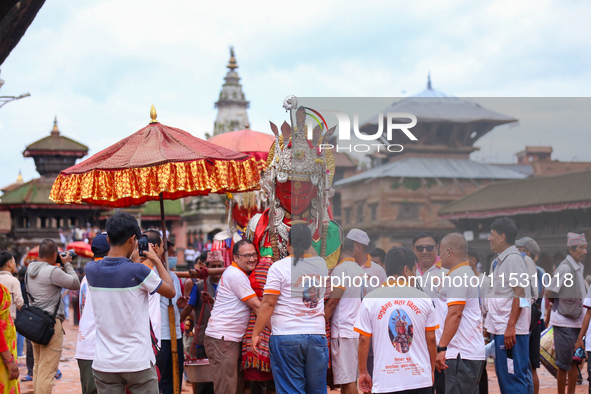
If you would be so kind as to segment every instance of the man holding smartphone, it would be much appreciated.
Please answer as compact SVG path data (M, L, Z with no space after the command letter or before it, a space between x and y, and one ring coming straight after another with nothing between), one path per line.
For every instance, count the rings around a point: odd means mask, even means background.
M151 246L144 254L156 268L160 277L143 264L134 264L129 258L136 249L141 232L136 219L128 213L118 212L107 220L106 226L108 241L111 247L108 256L99 262L89 262L86 267L86 275L89 286L96 324L96 340L93 367L96 386L100 393L123 392L125 385L132 394L155 394L159 393L155 363L155 359L150 340L150 322L148 310L148 295L156 293L172 299L176 293L172 279Z

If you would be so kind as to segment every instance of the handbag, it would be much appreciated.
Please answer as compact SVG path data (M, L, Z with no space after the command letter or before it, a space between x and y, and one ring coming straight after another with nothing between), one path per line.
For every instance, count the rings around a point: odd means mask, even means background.
M45 346L49 343L54 334L55 319L61 302L61 294L52 316L51 314L41 309L28 304L23 305L14 322L17 332L26 338L35 343ZM30 300L34 302L34 298L27 292L26 293ZM25 277L25 284L27 284L28 273Z
M531 332L535 329L539 322L542 314L540 309L537 303L535 301L531 306L531 318L529 330Z

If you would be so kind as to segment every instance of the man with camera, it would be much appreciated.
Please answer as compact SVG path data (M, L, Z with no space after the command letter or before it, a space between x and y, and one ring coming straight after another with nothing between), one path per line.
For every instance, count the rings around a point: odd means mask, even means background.
M53 316L57 308L53 337L47 345L33 343L34 362L33 377L33 389L35 394L51 393L62 352L63 334L62 323L65 317L61 293L62 288L73 290L79 290L80 282L77 274L70 263L75 255L71 252L60 254L56 243L50 239L44 239L39 246L39 256L38 261L32 262L28 267L26 279L26 286L29 297L30 305L41 309Z
M148 295L158 293L167 298L175 298L176 292L173 281L150 244L143 253L157 269L158 275L145 265L131 262L130 258L137 248L141 232L136 219L127 212L117 212L106 221L107 239L110 245L109 255L99 262L89 262L85 268L96 325L95 352L92 365L96 386L99 393L123 393L125 385L131 394L155 394L159 393L154 351L151 345L151 334Z

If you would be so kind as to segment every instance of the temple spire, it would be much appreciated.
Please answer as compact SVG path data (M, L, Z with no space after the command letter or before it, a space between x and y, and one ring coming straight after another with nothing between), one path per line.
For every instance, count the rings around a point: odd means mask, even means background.
M234 69L238 68L237 63L235 57L234 50L233 46L230 46L230 55L229 64L228 62L227 68L231 70L232 71L234 71Z
M228 71L225 77L225 82L222 87L218 100L215 104L218 111L214 126L213 135L217 135L222 133L246 129L250 124L247 113L247 108L249 107L249 103L245 98L240 82L240 78L236 70L238 68L233 45L230 48L230 58L227 67Z
M54 121L54 123L53 128L51 132L51 135L55 135L59 136L60 132L57 125L58 121L57 120L57 116L55 116Z
M25 182L24 181L22 175L21 170L19 170L19 174L18 174L16 182L17 184L21 184Z

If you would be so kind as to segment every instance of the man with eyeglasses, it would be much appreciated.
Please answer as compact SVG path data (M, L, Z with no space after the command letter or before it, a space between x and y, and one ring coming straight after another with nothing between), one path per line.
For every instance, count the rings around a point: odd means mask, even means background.
M251 286L248 275L255 269L258 256L254 245L249 240L241 240L233 246L233 253L234 261L223 274L218 285L217 296L205 334L204 346L210 362L215 393L236 393L239 380L239 360L241 353L241 343L249 322L251 308L257 315L260 304L259 300Z
M436 237L432 232L424 231L417 234L413 239L413 244L412 248L418 260L417 269L416 268L417 276L422 276L421 288L432 300L435 307L435 315L439 327L435 330L436 342L439 343L442 334L447 313L447 306L445 300L440 299L439 294L440 289L430 286L434 276L444 277L447 274L448 270L442 267L440 259L438 255L438 241ZM436 394L445 394L445 370L435 370L435 379L434 386ZM436 281L435 284L442 283Z

